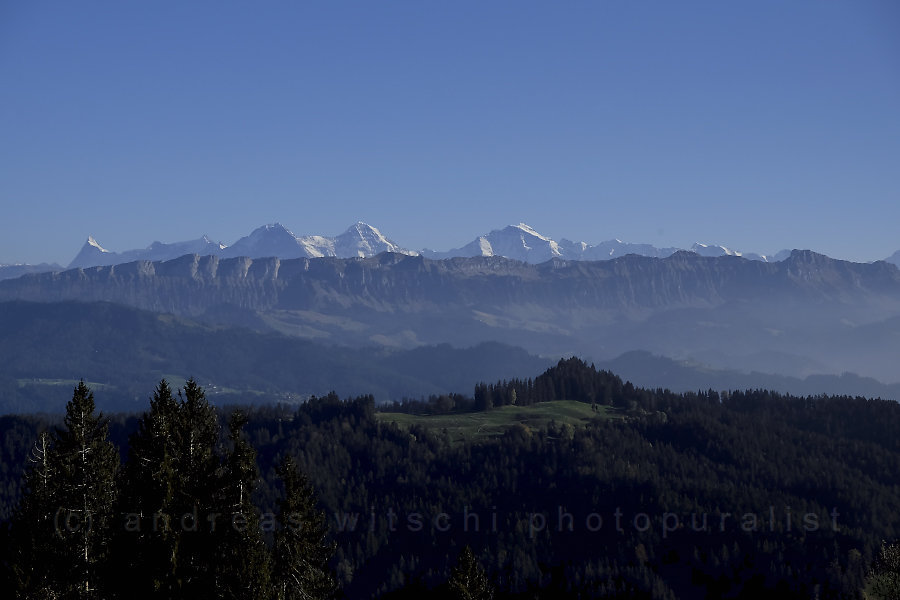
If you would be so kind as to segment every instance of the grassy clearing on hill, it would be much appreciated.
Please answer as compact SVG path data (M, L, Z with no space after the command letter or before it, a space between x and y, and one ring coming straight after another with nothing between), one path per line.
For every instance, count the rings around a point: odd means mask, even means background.
M15 380L19 388L28 385L54 386L59 387L69 387L74 388L82 380L76 379L40 378L19 378ZM113 386L109 384L90 381L85 381L86 385L93 390L103 390L112 388Z
M596 412L586 403L565 400L561 401L545 402L522 407L512 405L502 406L486 412L438 415L416 415L401 413L384 412L376 413L379 420L388 423L393 422L402 427L418 425L433 429L446 430L454 441L470 441L499 435L512 426L519 424L531 429L538 429L554 421L558 424L582 425L593 419L600 418L623 418L621 412L611 407L598 405Z

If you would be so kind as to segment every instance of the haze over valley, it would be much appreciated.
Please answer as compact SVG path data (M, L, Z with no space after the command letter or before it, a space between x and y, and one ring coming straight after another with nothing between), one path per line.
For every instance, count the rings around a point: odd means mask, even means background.
M135 252L107 253L88 243L78 259L88 262L91 255L115 264L32 274L0 281L0 302L70 303L65 314L83 313L91 323L92 302L112 303L227 328L297 339L322 347L333 346L369 353L413 352L447 343L463 355L466 349L497 342L537 361L575 355L603 364L631 352L627 362L638 383L680 389L699 378L653 373L653 357L663 357L707 371L709 384L724 389L770 385L779 390L827 393L836 380L826 378L810 388L799 383L809 377L850 375L842 385L854 380L874 395L897 398L890 385L899 382L894 358L900 353L900 270L888 262L865 264L837 260L808 251L794 251L777 262L735 255L703 256L691 251L674 251L662 257L633 254L601 261L567 260L558 255L537 264L495 255L433 259L411 252L389 252L399 248L374 229L359 225L323 246L359 257L291 257L309 250L280 226L261 228L232 246L240 256L194 253L162 261L136 260ZM370 380L351 387L337 381L330 386L348 393L379 390L379 402L425 393L460 392L478 380L473 374L448 386L429 381L403 387ZM58 380L72 377L42 360L40 345L17 359L18 380ZM527 253L541 251L520 225L497 233L519 241L505 246ZM295 387L276 385L277 393L298 396L327 392L328 383L308 380ZM347 360L328 369L344 381L357 381L358 360ZM225 361L231 374L243 373L260 359L235 355ZM9 348L29 347L18 335L34 335L20 328L4 332ZM509 362L506 371L484 372L501 378L518 374ZM240 389L236 382L211 379L226 388ZM153 245L146 253L165 253L171 250ZM18 326L18 319L10 318L5 327ZM198 374L182 368L180 377ZM115 320L99 328L119 327ZM543 250L558 248L548 240Z
M900 3L889 0L503 2L43 2L0 2L0 591L2 598L320 600L343 598L460 600L693 599L897 600L900 587Z

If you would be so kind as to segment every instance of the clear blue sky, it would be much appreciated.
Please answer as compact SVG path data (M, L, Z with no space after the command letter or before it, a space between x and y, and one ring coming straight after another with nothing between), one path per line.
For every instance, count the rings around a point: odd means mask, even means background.
M409 248L449 249L491 229L523 220L547 235L593 243L612 238L684 247L698 240L764 253L795 246L860 261L884 258L900 248L900 4L892 0L697 2L297 2L30 2L0 2L0 262L70 262L89 234L115 251L208 235L229 244L259 225L279 221L298 234L336 234L362 219Z

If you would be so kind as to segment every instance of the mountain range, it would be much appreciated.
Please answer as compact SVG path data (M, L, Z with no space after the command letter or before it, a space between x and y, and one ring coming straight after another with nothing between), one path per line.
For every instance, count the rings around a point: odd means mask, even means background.
M206 327L249 330L265 336L280 335L319 345L304 356L331 352L342 358L324 370L345 381L364 360L346 353L348 348L374 352L410 352L445 343L461 349L494 342L547 359L575 354L598 362L619 360L614 368L646 385L674 386L708 380L710 386L768 381L767 386L794 392L815 389L803 383L809 376L847 376L816 382L875 392L879 385L900 383L896 362L900 347L900 251L885 261L856 264L808 251L780 252L772 256L743 253L721 246L694 244L688 251L612 240L594 245L552 239L521 223L492 231L461 247L445 252L408 250L361 221L338 236L297 236L281 224L262 226L229 246L207 238L171 244L156 242L141 250L110 252L91 236L67 269L57 265L0 265L0 301L111 303L195 321ZM406 385L411 393L445 389L398 374L390 397ZM372 389L387 390L389 377L367 377ZM27 346L2 332L11 349ZM661 364L654 356L677 361L678 368ZM41 369L24 370L32 377L42 380ZM246 357L259 367L260 357ZM699 366L686 373L682 365Z
M482 256L501 256L535 264L556 258L570 260L608 260L629 254L661 258L667 257L682 249L673 247L657 248L649 244L634 244L615 239L592 245L585 242L573 242L564 238L558 242L541 234L525 223L519 223L482 235L463 247L444 252L423 250L422 255L434 259ZM771 256L740 252L721 246L695 243L688 250L703 256L742 256L749 259L767 262L782 260L791 253L787 249Z
M706 257L737 256L764 262L778 262L788 257L791 251L785 250L769 255L738 251L724 246L696 243L688 248L658 248L650 244L624 242L617 239L591 244L563 239L555 241L523 223L491 231L460 247L446 251L424 249L418 252L406 249L373 226L358 222L339 235L332 237L320 235L298 236L279 223L262 226L230 245L213 241L207 236L188 241L172 243L154 242L146 248L114 252L106 249L91 235L67 267L71 269L120 264L136 261L165 261L189 254L218 256L224 258L243 256L251 258L277 257L282 259L332 257L342 258L371 257L383 252L425 256L435 260L459 257L501 256L533 264L537 264L554 258L585 261L608 260L630 254L660 258L665 258L680 250L687 250ZM0 265L0 279L15 278L26 272L60 271L64 268L56 264L35 265ZM884 260L900 265L900 251Z
M897 382L896 357L900 355L900 269L883 261L867 264L841 261L808 251L795 251L785 260L770 263L733 256L705 257L684 250L663 258L629 255L604 261L550 260L537 265L495 256L437 260L388 252L366 258L259 258L186 255L170 261L148 261L28 275L0 282L0 300L110 302L225 326L237 326L342 346L406 349L445 342L462 348L493 340L545 356L577 355L604 361L629 351L642 350L677 359L692 359L720 368L763 371L797 377L813 374L853 372L889 383Z
M187 254L212 255L227 258L243 256L253 258L276 257L286 259L297 258L342 257L367 257L386 252L415 255L387 238L378 229L359 221L337 237L318 236L298 236L279 223L259 227L230 246L215 242L204 236L196 240L167 244L156 242L144 249L116 253L103 248L93 237L89 238L73 261L69 265L69 269L120 264L139 260L150 261L170 260Z

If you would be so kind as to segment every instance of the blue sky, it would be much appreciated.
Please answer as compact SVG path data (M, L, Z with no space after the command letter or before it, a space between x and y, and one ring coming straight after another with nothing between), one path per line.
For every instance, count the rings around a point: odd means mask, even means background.
M259 225L279 221L298 234L337 234L357 220L369 222L406 247L444 249L460 246L490 229L523 221L550 236L594 243L611 238L682 247L699 241L764 253L796 246L861 261L885 258L900 247L900 4L892 1L629 2L590 2L4 2L0 12L0 262L70 261L89 234L115 251L208 236L229 244Z

